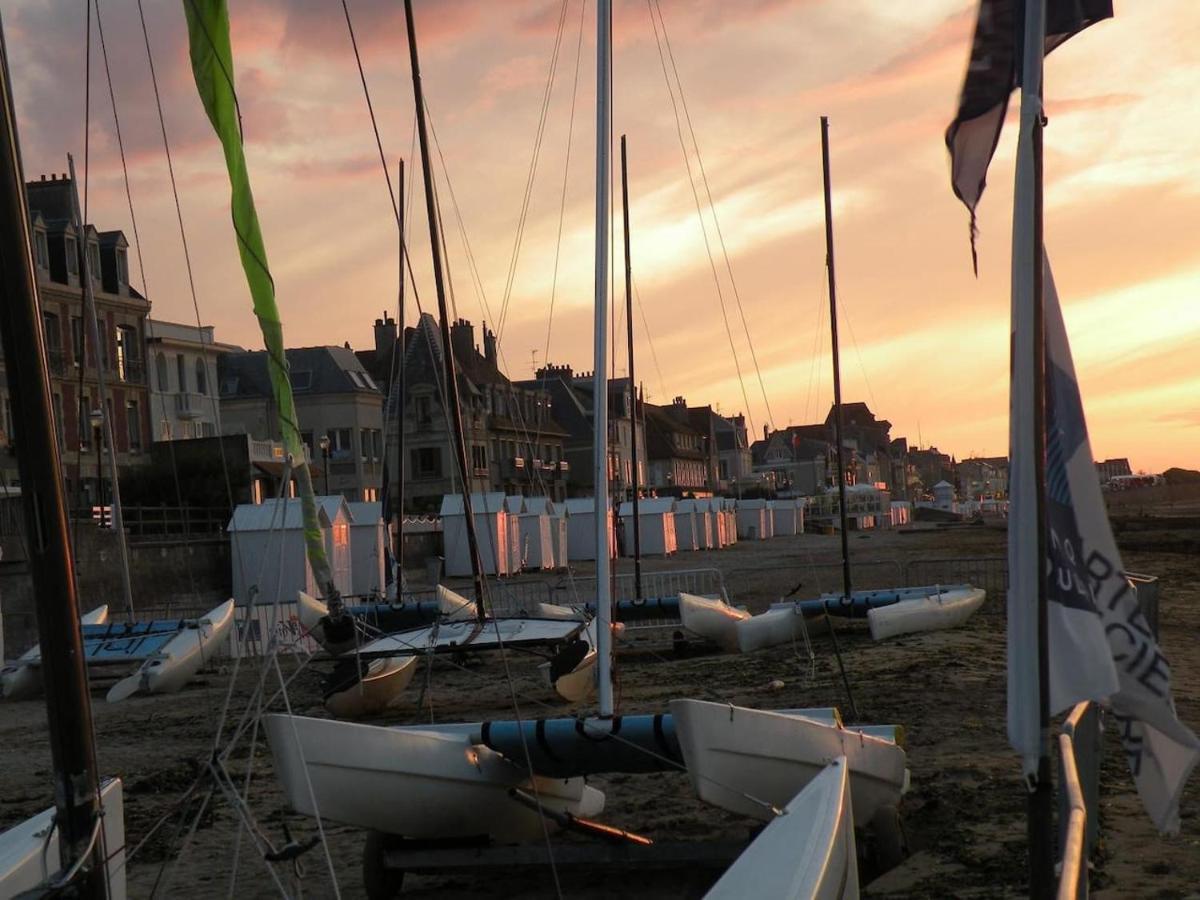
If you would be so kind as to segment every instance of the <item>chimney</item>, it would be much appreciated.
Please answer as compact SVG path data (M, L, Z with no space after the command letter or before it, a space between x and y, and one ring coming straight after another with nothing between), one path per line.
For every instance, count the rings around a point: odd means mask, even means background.
M472 324L467 320L459 318L453 323L450 330L452 349L455 359L461 362L468 360L475 351L474 336L474 329Z
M375 353L376 359L381 359L395 343L397 338L397 328L396 323L385 311L382 319L376 319L374 323Z
M497 347L496 336L494 332L488 329L485 322L483 326L484 356L487 362L494 366L497 365Z
M764 441L769 440L769 434L768 425L764 423L763 428L763 437Z
M677 396L673 398L672 404L677 408L686 409L686 402L684 396Z

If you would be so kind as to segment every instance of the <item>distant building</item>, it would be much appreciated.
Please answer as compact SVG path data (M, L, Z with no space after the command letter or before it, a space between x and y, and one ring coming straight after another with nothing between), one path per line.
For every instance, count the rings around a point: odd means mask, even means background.
M1008 488L1008 462L1006 457L973 457L957 462L957 481L960 495L964 500L1001 499L1007 498Z
M678 397L671 408L644 404L649 486L661 494L680 496L687 494L704 496L713 494L713 484L709 479L715 468L707 444L708 436L686 423L686 417L679 410L687 411L682 399Z
M1132 470L1128 458L1114 458L1101 461L1095 463L1100 482L1105 484L1119 477L1132 475Z
M212 326L199 326L146 319L147 358L151 364L150 395L150 411L155 441L212 437L218 434L218 357L225 352L244 352L243 348L233 345L216 343Z
M144 465L150 440L149 403L143 347L150 302L129 284L128 244L121 230L101 232L88 223L79 234L72 223L72 181L67 177L43 177L26 185L36 275L41 305L53 404L69 501L73 503L80 489L84 503L95 504L108 496L107 461L96 454L100 445L98 365L104 369L108 394L107 412L111 421L118 468ZM3 404L3 426L0 444L6 448L1 469L5 485L18 484L15 450L21 424L15 421L6 379L0 378L0 398ZM99 322L101 345L97 354L84 314L80 247L86 255Z
M717 415L714 420L718 461L718 472L720 491L730 493L735 492L739 485L750 482L753 477L753 461L749 443L745 416L741 413L730 417Z
M921 497L932 498L932 487L940 481L954 482L956 463L951 455L942 453L935 447L922 448L917 448L908 450L908 459L916 474L916 489ZM910 499L917 499L916 495Z
M323 469L321 480L314 486L319 494L340 494L349 501L378 501L383 468L382 391L349 348L324 346L288 349L286 354L302 439L311 460ZM283 437L268 375L266 351L226 352L217 359L222 421L226 434L247 434L259 441L279 441Z

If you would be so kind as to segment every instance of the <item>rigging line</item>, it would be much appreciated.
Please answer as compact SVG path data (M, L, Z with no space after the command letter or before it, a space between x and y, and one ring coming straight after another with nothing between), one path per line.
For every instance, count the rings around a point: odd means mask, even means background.
M144 267L144 262L135 212L119 114L103 29L99 0L94 0L97 30L114 123L115 132L123 176L123 180L143 291L149 297L149 290ZM183 516L186 530L187 522L175 452L174 441L168 440L168 452L170 457L176 500ZM185 555L185 568L192 597L198 597L197 585L190 553ZM167 413L165 385L159 384L159 391L163 418L167 419ZM152 321L147 314L146 323L149 340L154 338ZM207 374L207 360L202 357L202 363ZM149 384L149 365L145 369L146 377ZM172 604L168 599L167 609L169 613ZM181 383L180 391L185 387Z
M644 305L642 301L636 279L634 279L634 292L639 308L646 336L647 342L650 348L652 358L660 384L661 391L664 398L668 396L665 386L665 381L656 351L651 331L647 319Z
M556 74L559 55L564 32L569 0L562 0L554 44L539 112L539 116L521 208L508 270L497 333L498 337L502 336L507 317L507 313L513 287L539 159Z
M400 213L380 135L354 30L347 0L342 0L341 3L364 95L368 109L382 168L387 185L388 193L391 202L393 214L398 225L400 224Z
M822 324L826 305L824 272L822 273L820 286L818 288L818 317L813 333L813 342L810 354L810 369L805 401L803 422L807 423L811 421L810 415L815 415L809 403L814 400L812 395L813 384L817 377L818 368L818 343L822 333Z
M750 335L742 303L729 256L723 236L695 132L690 115L659 0L652 0L662 27L663 38L671 65L688 129L691 137L709 206L724 260L727 273L746 337L770 424L775 422L768 400L753 341Z
M549 354L560 260L563 229L568 188L568 179L577 102L582 42L585 22L587 0L582 0L580 12L580 20L576 52L569 122L565 156L555 251L545 345L545 362L550 365Z
M690 158L683 134L681 117L667 70L666 60L653 11L652 0L647 0L647 5L650 15L660 62L674 113L677 135L682 152L705 246L707 256L710 266L735 369L746 408L746 414L751 432L755 431L753 418L728 316L725 301L702 212L702 208L693 173Z
M865 367L862 361L859 345L857 341L852 322L848 310L845 305L844 301L839 303L839 309L840 317L844 319L849 328L850 333L855 352L871 402L872 407L878 408Z

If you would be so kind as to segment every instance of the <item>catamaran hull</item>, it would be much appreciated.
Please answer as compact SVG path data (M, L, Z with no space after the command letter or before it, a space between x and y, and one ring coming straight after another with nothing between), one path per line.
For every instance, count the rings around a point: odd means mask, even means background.
M774 900L848 900L859 896L856 850L850 788L849 766L842 756L825 767L752 842L705 896L705 900L741 900L748 897L770 898Z
M196 626L183 629L156 654L143 662L135 672L112 687L106 697L111 702L117 702L136 693L156 694L176 692L195 676L202 666L219 652L228 636L234 621L234 601L231 599L210 611L207 615L197 620Z
M14 663L0 669L0 693L5 699L14 700L29 699L40 695L42 688L42 679L39 671L40 655L40 645L36 645L27 651ZM102 605L81 616L80 621L82 625L103 625L108 621L109 605Z
M263 719L277 774L292 808L301 813L413 839L434 839L485 836L504 844L540 839L544 829L555 825L508 795L512 787L530 789L530 780L519 768L463 733L384 727L272 713ZM536 779L536 793L546 808L585 817L597 815L603 809L604 795L579 779Z
M712 599L681 592L679 596L679 614L682 626L687 630L717 644L726 651L737 651L739 642L739 628L743 622L751 618L748 612L730 606L721 600Z
M9 898L37 888L57 872L59 864L59 831L51 828L57 810L50 808L0 834L0 897ZM103 829L110 900L123 900L127 896L125 869L125 840L122 781L113 777L101 786L101 800L104 812ZM43 859L50 871L43 871Z
M982 605L987 593L982 589L966 587L957 590L947 591L870 610L867 615L872 638L876 641L905 634L946 629L956 627L967 621Z
M413 679L419 667L419 658L415 656L403 657L388 657L371 660L367 665L367 672L352 685L329 694L325 697L325 708L333 716L343 719L352 719L379 714L394 705Z
M882 807L896 807L907 785L906 754L897 744L869 735L799 717L697 700L679 700L669 703L676 732L692 783L701 799L732 812L766 821L773 819L773 812L764 803L781 809L828 764L841 755L848 759L855 821L869 822Z

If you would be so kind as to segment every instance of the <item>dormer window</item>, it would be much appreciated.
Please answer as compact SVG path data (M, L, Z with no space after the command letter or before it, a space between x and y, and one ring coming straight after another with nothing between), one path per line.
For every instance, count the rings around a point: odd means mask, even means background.
M101 268L99 247L98 243L93 242L89 242L87 247L88 259L88 267L90 276L93 283L99 284L101 280Z
M128 270L128 255L126 249L117 249L116 254L116 263L118 283L121 285L128 285L129 281Z
M36 263L39 269L49 269L49 259L47 239L44 231L38 230L34 234L34 244Z
M64 239L67 271L71 275L78 276L78 254L76 238L68 236Z

